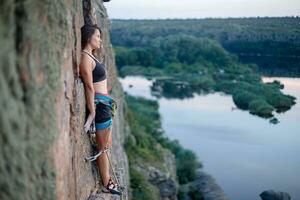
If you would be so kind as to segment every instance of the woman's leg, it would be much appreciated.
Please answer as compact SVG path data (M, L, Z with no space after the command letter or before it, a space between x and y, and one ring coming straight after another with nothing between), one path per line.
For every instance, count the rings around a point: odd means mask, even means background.
M106 186L109 180L110 175L109 174L109 162L107 157L105 154L107 153L102 153L97 159L97 163L99 171L102 181L103 185ZM103 150L104 150L106 146L110 148L110 144L109 143L111 136L111 128L106 128L108 129L98 130L96 132L96 136L98 151ZM108 146L107 144L108 141Z
M108 148L112 148L112 131L110 128L110 132L108 140Z

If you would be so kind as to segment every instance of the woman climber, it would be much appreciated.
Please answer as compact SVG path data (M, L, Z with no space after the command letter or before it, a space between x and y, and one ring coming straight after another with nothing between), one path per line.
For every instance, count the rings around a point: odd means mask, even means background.
M102 40L101 39L101 29L96 25L85 24L81 29L81 37L82 39L81 43L82 47L81 62L79 68L80 75L83 80L85 89L87 108L87 118L84 127L85 131L88 132L93 124L96 130L96 138L97 148L99 152L94 159L97 159L97 163L100 175L101 175L102 183L104 187L101 191L121 195L121 193L118 188L118 184L114 183L109 173L109 157L106 151L112 147L112 136L111 132L114 113L116 107L116 103L108 93L107 84L107 67L96 59L93 52L101 47Z

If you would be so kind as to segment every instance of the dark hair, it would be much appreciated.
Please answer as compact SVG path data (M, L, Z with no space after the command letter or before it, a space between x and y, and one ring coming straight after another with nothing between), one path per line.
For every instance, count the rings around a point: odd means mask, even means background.
M95 33L96 29L98 29L100 33L101 38L102 37L102 33L100 27L97 26L97 24L86 24L81 27L81 47L83 50L88 43L94 33Z

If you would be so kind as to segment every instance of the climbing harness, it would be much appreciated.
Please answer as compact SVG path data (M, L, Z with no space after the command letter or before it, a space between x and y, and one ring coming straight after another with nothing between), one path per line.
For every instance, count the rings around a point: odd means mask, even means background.
M111 99L111 102L108 102L102 99L95 99L95 106L99 103L101 103L107 106L111 109L112 113L112 117L114 117L116 113L117 108L117 104L115 100L113 99Z

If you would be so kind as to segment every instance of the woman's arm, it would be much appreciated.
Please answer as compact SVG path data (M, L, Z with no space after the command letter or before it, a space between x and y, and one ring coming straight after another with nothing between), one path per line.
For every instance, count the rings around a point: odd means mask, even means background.
M87 131L89 128L95 116L95 112L94 97L95 93L94 95L93 79L92 76L93 64L91 60L86 56L88 55L83 55L80 67L80 71L83 79L84 81L85 90L87 106L89 110L89 115L87 121L84 126L85 130Z

